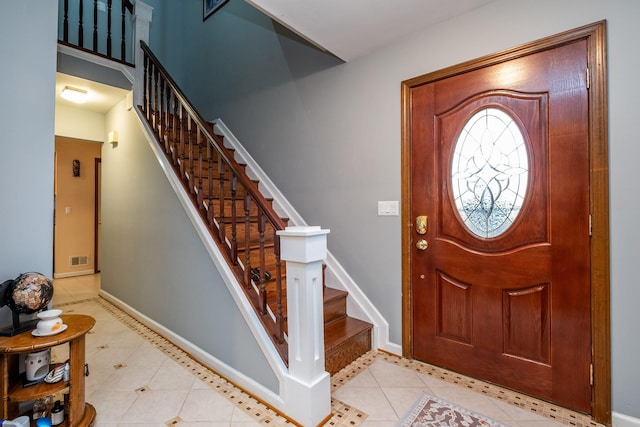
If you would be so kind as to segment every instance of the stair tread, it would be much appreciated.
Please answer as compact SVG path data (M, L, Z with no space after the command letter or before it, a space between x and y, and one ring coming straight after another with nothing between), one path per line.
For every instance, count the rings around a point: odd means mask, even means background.
M324 303L327 303L337 299L346 297L348 294L348 292L341 290L333 288L328 287L324 287L323 294L323 299Z
M343 343L353 336L357 335L367 330L372 330L373 325L367 322L348 316L325 325L324 331L325 333L325 351L329 351Z

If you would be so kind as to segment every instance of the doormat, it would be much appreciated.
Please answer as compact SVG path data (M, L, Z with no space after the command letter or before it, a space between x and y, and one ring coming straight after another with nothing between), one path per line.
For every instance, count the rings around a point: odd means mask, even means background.
M472 427L508 427L508 426L479 414L449 402L427 394L424 392L410 410L397 425L399 427L449 427L453 426Z

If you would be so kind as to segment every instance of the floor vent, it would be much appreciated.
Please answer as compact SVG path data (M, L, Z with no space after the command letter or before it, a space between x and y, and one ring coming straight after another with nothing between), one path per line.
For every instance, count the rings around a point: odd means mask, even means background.
M88 256L75 256L70 258L70 264L72 267L75 266L87 265L88 263Z

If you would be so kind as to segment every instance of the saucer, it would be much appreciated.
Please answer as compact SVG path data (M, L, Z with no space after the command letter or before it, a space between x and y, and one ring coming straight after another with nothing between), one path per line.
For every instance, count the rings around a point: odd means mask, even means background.
M47 333L41 333L39 330L35 329L32 331L32 335L38 337L50 336L55 335L62 332L67 329L67 325L63 324L58 330Z

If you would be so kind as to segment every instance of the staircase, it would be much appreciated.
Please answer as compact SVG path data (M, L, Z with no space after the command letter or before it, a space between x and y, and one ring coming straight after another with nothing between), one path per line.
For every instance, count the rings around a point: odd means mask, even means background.
M284 362L288 365L286 302L286 266L280 259L280 241L276 231L284 230L289 219L279 217L272 206L273 200L262 195L259 190L259 182L250 179L246 172L246 165L236 162L234 150L225 146L223 136L215 134L212 125L204 120L191 105L146 44L141 43L144 54L144 76L143 105L139 107L158 144L164 153L236 277ZM371 349L371 324L348 316L346 308L347 293L324 286L325 369L332 375L360 356Z

